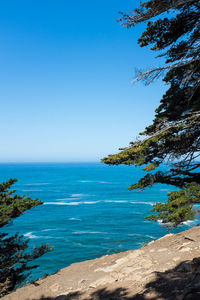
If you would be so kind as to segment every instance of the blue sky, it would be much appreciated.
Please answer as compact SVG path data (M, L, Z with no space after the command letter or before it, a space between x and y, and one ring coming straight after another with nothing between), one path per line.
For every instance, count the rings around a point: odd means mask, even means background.
M166 87L159 81L147 87L140 83L132 85L131 80L134 76L136 68L145 69L159 63L155 58L155 54L147 48L140 48L137 44L137 40L144 29L144 25L140 25L133 29L124 29L116 20L119 16L118 11L131 11L137 1L112 0L108 1L70 0L25 0L13 1L8 0L0 2L0 34L1 38L0 57L0 77L1 87L0 92L1 116L0 120L1 134L0 161L3 162L96 161L109 154L116 153L119 147L127 146L153 119L154 111Z

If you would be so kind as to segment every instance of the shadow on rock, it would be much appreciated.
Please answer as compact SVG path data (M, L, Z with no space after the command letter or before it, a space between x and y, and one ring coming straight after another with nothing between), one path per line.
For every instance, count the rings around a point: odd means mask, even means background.
M195 258L191 261L186 261L181 263L174 268L168 270L164 272L156 272L156 279L148 283L145 287L143 292L139 294L134 294L134 288L135 282L132 283L132 288L130 283L129 289L119 288L112 290L104 289L100 289L94 292L88 297L84 297L84 295L79 292L71 293L67 295L64 295L53 298L49 297L50 298L31 299L34 300L77 300L75 299L87 300L152 300L165 299L170 300L200 300L200 258Z
M110 291L106 289L101 289L91 294L92 295L88 298L83 300L98 300L107 299L111 300L126 299L132 299L128 297L128 293L126 289L122 288L117 288L116 290Z
M37 299L31 299L34 300L76 300L80 299L81 293L79 292L73 292L71 293L70 293L66 295L62 295L55 297L48 297L42 296L41 298ZM29 300L28 298L27 300Z

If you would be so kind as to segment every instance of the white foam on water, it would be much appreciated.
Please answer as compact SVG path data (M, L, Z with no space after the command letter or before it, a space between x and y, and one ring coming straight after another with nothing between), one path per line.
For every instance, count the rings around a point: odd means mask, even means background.
M200 203L196 203L196 205L195 203L193 207L199 209L200 207Z
M67 200L71 200L72 201L83 198L84 197L90 196L94 196L95 195L91 195L80 193L78 194L71 194L71 196L66 198L59 198L55 200L62 200L60 201Z
M38 236L31 234L34 232L29 232L25 234L24 235L24 236L30 238L28 239L33 239L38 238Z
M156 239L156 237L150 235L146 235L144 236L152 239Z
M188 220L181 223L188 226L194 226L192 225L198 221L196 220Z
M67 220L74 221L82 221L82 219L76 218L70 218Z
M136 202L131 201L132 204L138 204L151 205L152 206L156 204L153 202L145 202L141 201L143 202L135 201Z
M113 182L102 181L96 180L98 181L88 180L78 180L78 182L85 183L94 183L107 184L111 183Z
M82 204L80 203L82 202L70 202L66 203L62 202L45 202L44 205L65 205L74 206Z
M160 226L164 227L168 227L169 225L169 227L173 226L173 223L169 222L165 223L163 223L162 219L158 219L157 222L159 225Z
M137 236L145 236L141 234L128 234L128 236L132 236L130 237Z
M60 201L69 200L73 200L70 198L59 198L55 200L62 200Z
M72 202L44 202L44 205L66 205L73 206L86 204L84 205L93 205L95 204L104 202L105 203L132 203L132 202L121 200L104 200L102 201L88 201ZM154 204L147 203L146 204L152 205ZM64 200L64 198L62 199L56 199L59 200ZM139 201L138 203L140 203Z
M57 231L61 229L57 228L54 228L56 229L44 229L40 231L42 232L46 232L53 231Z
M83 201L85 202L80 202L82 205L82 203L85 204L95 204L101 202L99 201Z
M71 194L71 197L74 198L81 197L88 196L88 195L81 193L79 194Z
M86 247L88 246L81 243L78 243L74 242L73 245L81 247Z
M128 236L135 237L133 236L139 237L137 236L142 237L147 237L152 239L156 239L156 237L149 235L137 234L133 233L135 234L128 234Z
M43 182L39 183L31 183L25 184L23 185L30 186L34 186L45 185L49 185L52 183L46 182Z
M44 205L62 205L75 206L85 204L87 205L99 203L101 201L85 201L81 202L66 202L68 203L64 202L45 202Z
M79 234L77 235L88 234L109 234L107 232L103 232L93 231L75 231L77 232L73 232L73 234Z
M24 235L24 236L30 239L60 239L63 237L56 237L44 235L40 236L34 235L33 232L29 232L25 234ZM51 229L47 230L49 229L45 230L41 230L41 232L44 231L42 232L47 231L51 231Z
M102 202L109 203L126 203L129 201L119 200L105 200Z
M78 182L85 183L91 183L96 181L86 180L78 180Z
M190 227L194 226L194 225L199 223L199 220L195 219L193 220L188 220L181 223L183 225L189 226ZM164 223L163 223L161 219L158 219L157 222L158 222L160 226L173 226L173 223L172 222Z
M21 190L24 192L42 192L42 190L38 190L30 189L28 190L26 189Z

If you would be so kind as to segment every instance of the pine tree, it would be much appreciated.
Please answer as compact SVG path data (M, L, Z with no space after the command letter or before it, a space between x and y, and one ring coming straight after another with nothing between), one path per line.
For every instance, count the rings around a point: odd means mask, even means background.
M195 218L196 213L193 207L195 203L200 203L200 174L199 169L200 165L198 158L200 154L200 0L150 0L141 3L139 7L129 14L121 13L121 17L119 21L128 28L135 27L138 23L147 22L146 30L142 34L138 41L139 45L143 47L151 45L151 50L159 53L159 57L165 57L165 65L157 68L153 68L144 72L140 72L134 81L144 80L147 85L157 78L162 76L164 81L169 87L167 91L163 96L159 106L155 112L155 118L151 124L140 135L140 139L130 143L130 147L122 148L118 154L110 155L102 160L106 164L116 165L123 164L141 166L148 173L136 183L130 186L129 190L138 189L143 189L156 183L169 184L177 187L181 190L169 193L168 201L164 204L158 203L153 207L154 214L147 218L154 220L162 219L164 223L172 222L175 226L186 220ZM168 162L168 168L166 172L161 169L162 164Z
M33 249L32 252L29 249L27 252L28 246L28 240L21 236L17 234L13 236L9 236L5 233L0 233L0 296L4 295L16 288L14 287L24 281L30 274L29 270L38 267L28 264L37 258L41 256L47 252L52 249L47 244ZM11 179L1 184L0 185L0 227L7 225L11 220L19 216L28 209L42 204L42 202L37 199L33 199L25 196L21 196L17 195L15 190L10 190L11 186L18 180L14 179Z

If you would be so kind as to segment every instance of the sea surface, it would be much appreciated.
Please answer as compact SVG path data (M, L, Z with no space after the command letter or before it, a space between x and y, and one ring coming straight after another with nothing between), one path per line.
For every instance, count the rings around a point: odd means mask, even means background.
M135 182L146 173L139 168L124 166L109 166L99 163L28 163L24 164L0 164L0 182L13 178L19 179L14 187L20 195L26 195L42 200L45 204L30 210L0 230L12 234L19 233L30 239L30 247L48 243L55 249L35 261L40 266L33 270L29 281L39 278L48 273L53 273L73 263L95 258L110 254L138 248L155 239L169 233L168 229L159 222L152 222L145 219L154 203L166 201L168 192L175 189L171 186L158 184L141 192L127 190L128 186ZM196 219L185 223L171 232L179 232L196 225L200 220Z

